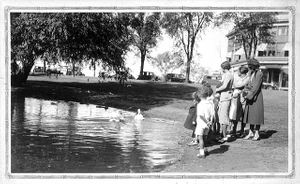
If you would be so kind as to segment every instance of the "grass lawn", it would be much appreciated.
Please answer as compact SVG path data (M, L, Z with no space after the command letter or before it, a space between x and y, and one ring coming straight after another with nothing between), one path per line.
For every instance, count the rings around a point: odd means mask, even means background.
M219 145L213 145L209 147L210 156L203 160L199 160L196 156L198 152L195 148L187 146L187 143L191 141L191 132L183 127L183 123L187 114L189 108L192 103L191 95L197 88L199 84L168 83L132 80L128 81L129 87L121 88L116 81L98 82L98 78L90 77L83 77L61 76L57 79L53 77L50 79L45 76L30 76L27 85L23 88L12 88L12 98L22 96L56 100L75 101L119 108L126 110L135 111L140 108L146 117L153 117L169 119L177 122L175 125L178 132L178 137L174 137L174 141L176 141L182 146L178 153L180 158L177 162L166 168L163 172L225 172L288 172L288 91L283 91L263 90L265 110L265 124L261 129L261 140L256 142L238 139Z

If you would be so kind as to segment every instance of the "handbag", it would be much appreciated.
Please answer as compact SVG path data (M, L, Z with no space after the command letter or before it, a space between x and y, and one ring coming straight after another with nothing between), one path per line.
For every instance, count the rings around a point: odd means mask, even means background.
M195 129L196 125L192 123L195 122L196 122L196 106L194 105L195 106L191 106L189 110L189 112L187 116L183 126L188 129L193 130Z

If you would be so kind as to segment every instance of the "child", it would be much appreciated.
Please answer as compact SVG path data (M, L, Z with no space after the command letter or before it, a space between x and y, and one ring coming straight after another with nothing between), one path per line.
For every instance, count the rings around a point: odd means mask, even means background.
M212 109L214 109L214 100L213 89L212 89L210 84L209 83L205 83L204 82L203 87L207 87L208 89L207 88L208 92L208 95L207 100L211 106ZM211 121L212 123L210 127L209 126L209 131L207 137L207 142L208 144L212 143L212 135L215 130L213 129L215 120L215 110L213 110L213 113Z
M189 143L188 144L189 146L193 146L198 144L197 137L196 138L194 131L195 133L196 123L196 106L198 102L199 104L199 100L200 99L196 98L196 93L195 91L192 95L193 101L194 105L190 107L189 112L186 118L184 125L184 127L188 129L193 130L192 137L193 140Z
M195 131L196 136L199 138L199 146L200 148L199 153L197 156L200 158L205 158L205 157L208 153L207 149L206 148L208 131L210 126L214 111L210 102L207 101L207 97L209 97L211 87L206 86L202 86L197 92L196 95L199 100L200 98L200 102L197 105L197 116L196 121L197 123Z

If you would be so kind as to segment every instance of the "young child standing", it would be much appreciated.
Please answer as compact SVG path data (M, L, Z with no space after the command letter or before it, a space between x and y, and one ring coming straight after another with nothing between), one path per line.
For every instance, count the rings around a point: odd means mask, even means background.
M214 112L214 110L211 104L207 99L210 95L211 89L212 88L207 86L203 86L197 91L196 95L200 100L200 101L197 105L197 115L196 119L197 123L195 131L195 133L199 140L199 149L200 147L199 153L197 156L200 158L205 158L205 157L208 153L206 146L207 142L207 138L208 132L210 127Z
M208 144L212 143L213 139L213 135L215 132L214 125L216 121L214 120L216 120L216 116L214 108L214 100L213 89L212 89L210 84L209 83L205 83L204 85L203 83L203 86L209 88L207 89L208 91L208 96L206 100L208 101L211 106L211 107L213 110L213 112L211 122L211 127L210 125L207 137L207 142Z

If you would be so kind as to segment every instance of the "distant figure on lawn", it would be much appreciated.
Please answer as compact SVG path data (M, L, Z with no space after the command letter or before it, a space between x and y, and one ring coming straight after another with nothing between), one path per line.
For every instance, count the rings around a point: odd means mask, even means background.
M220 142L224 142L228 140L227 133L227 128L230 124L229 115L230 104L232 93L233 76L229 70L231 69L231 65L230 64L228 61L226 61L221 64L222 71L223 69L222 82L220 86L216 88L216 93L220 93L219 110L219 121L221 125L222 132L223 138Z
M58 75L61 75L60 71L56 70L58 69L51 70L49 67L46 72L46 75L50 77L48 78L51 78L52 73L55 74L55 77L58 78Z
M258 70L260 65L258 61L257 60L253 58L254 59L249 59L247 62L250 73L251 74L249 83L245 86L244 93L243 91L242 95L246 100L245 110L243 119L243 123L245 123L250 124L250 128L249 133L244 139L249 139L253 138L252 140L256 141L260 139L259 130L260 130L260 126L264 124L264 107L262 90L261 90L263 82L263 76L262 72Z
M99 81L99 83L102 82L103 83L104 82L106 77L105 72L99 72L99 77L98 75L99 79L98 83Z

